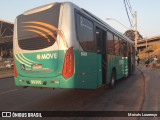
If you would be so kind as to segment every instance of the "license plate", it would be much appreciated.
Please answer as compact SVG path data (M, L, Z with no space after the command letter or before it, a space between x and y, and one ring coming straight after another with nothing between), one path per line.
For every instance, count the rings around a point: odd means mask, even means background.
M42 81L40 80L31 80L31 84L40 85L42 84Z
M42 69L42 64L34 64L32 68L35 69Z

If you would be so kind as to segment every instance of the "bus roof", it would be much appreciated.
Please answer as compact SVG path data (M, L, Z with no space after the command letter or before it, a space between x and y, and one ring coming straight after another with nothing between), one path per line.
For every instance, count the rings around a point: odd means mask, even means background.
M88 11L82 8L81 8L83 11L93 18L97 21L102 25L111 31L118 35L119 37L132 44L134 44L134 42L124 35L109 25L105 22L94 15Z
M129 44L134 44L134 41L130 40L129 38L118 31L112 27L102 20L93 14L86 10L82 8L81 8L73 3L71 2L61 2L64 4L69 4L73 7L78 9L89 17L93 19L104 27L111 31L112 32L113 32L119 37L122 39L126 40L124 41L131 43Z

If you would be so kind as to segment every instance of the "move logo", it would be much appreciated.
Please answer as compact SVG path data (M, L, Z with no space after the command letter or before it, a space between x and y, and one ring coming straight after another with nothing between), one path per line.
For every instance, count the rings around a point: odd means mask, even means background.
M47 53L49 54L37 54L37 60L52 59L57 59L58 55L57 57L57 53L52 53L54 54Z

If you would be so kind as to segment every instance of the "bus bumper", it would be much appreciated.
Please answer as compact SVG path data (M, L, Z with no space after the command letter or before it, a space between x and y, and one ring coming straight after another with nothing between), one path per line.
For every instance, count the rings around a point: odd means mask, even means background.
M66 79L61 75L60 75L56 77L49 77L41 78L43 77L39 78L25 77L18 75L19 76L15 77L15 82L16 86L34 87L38 87L51 88L75 88L77 87L74 82L74 76L70 77L72 78Z

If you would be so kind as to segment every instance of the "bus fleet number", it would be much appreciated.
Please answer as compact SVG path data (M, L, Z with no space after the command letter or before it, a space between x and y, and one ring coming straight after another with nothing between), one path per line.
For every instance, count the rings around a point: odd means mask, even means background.
M81 56L87 56L87 52L81 52Z

